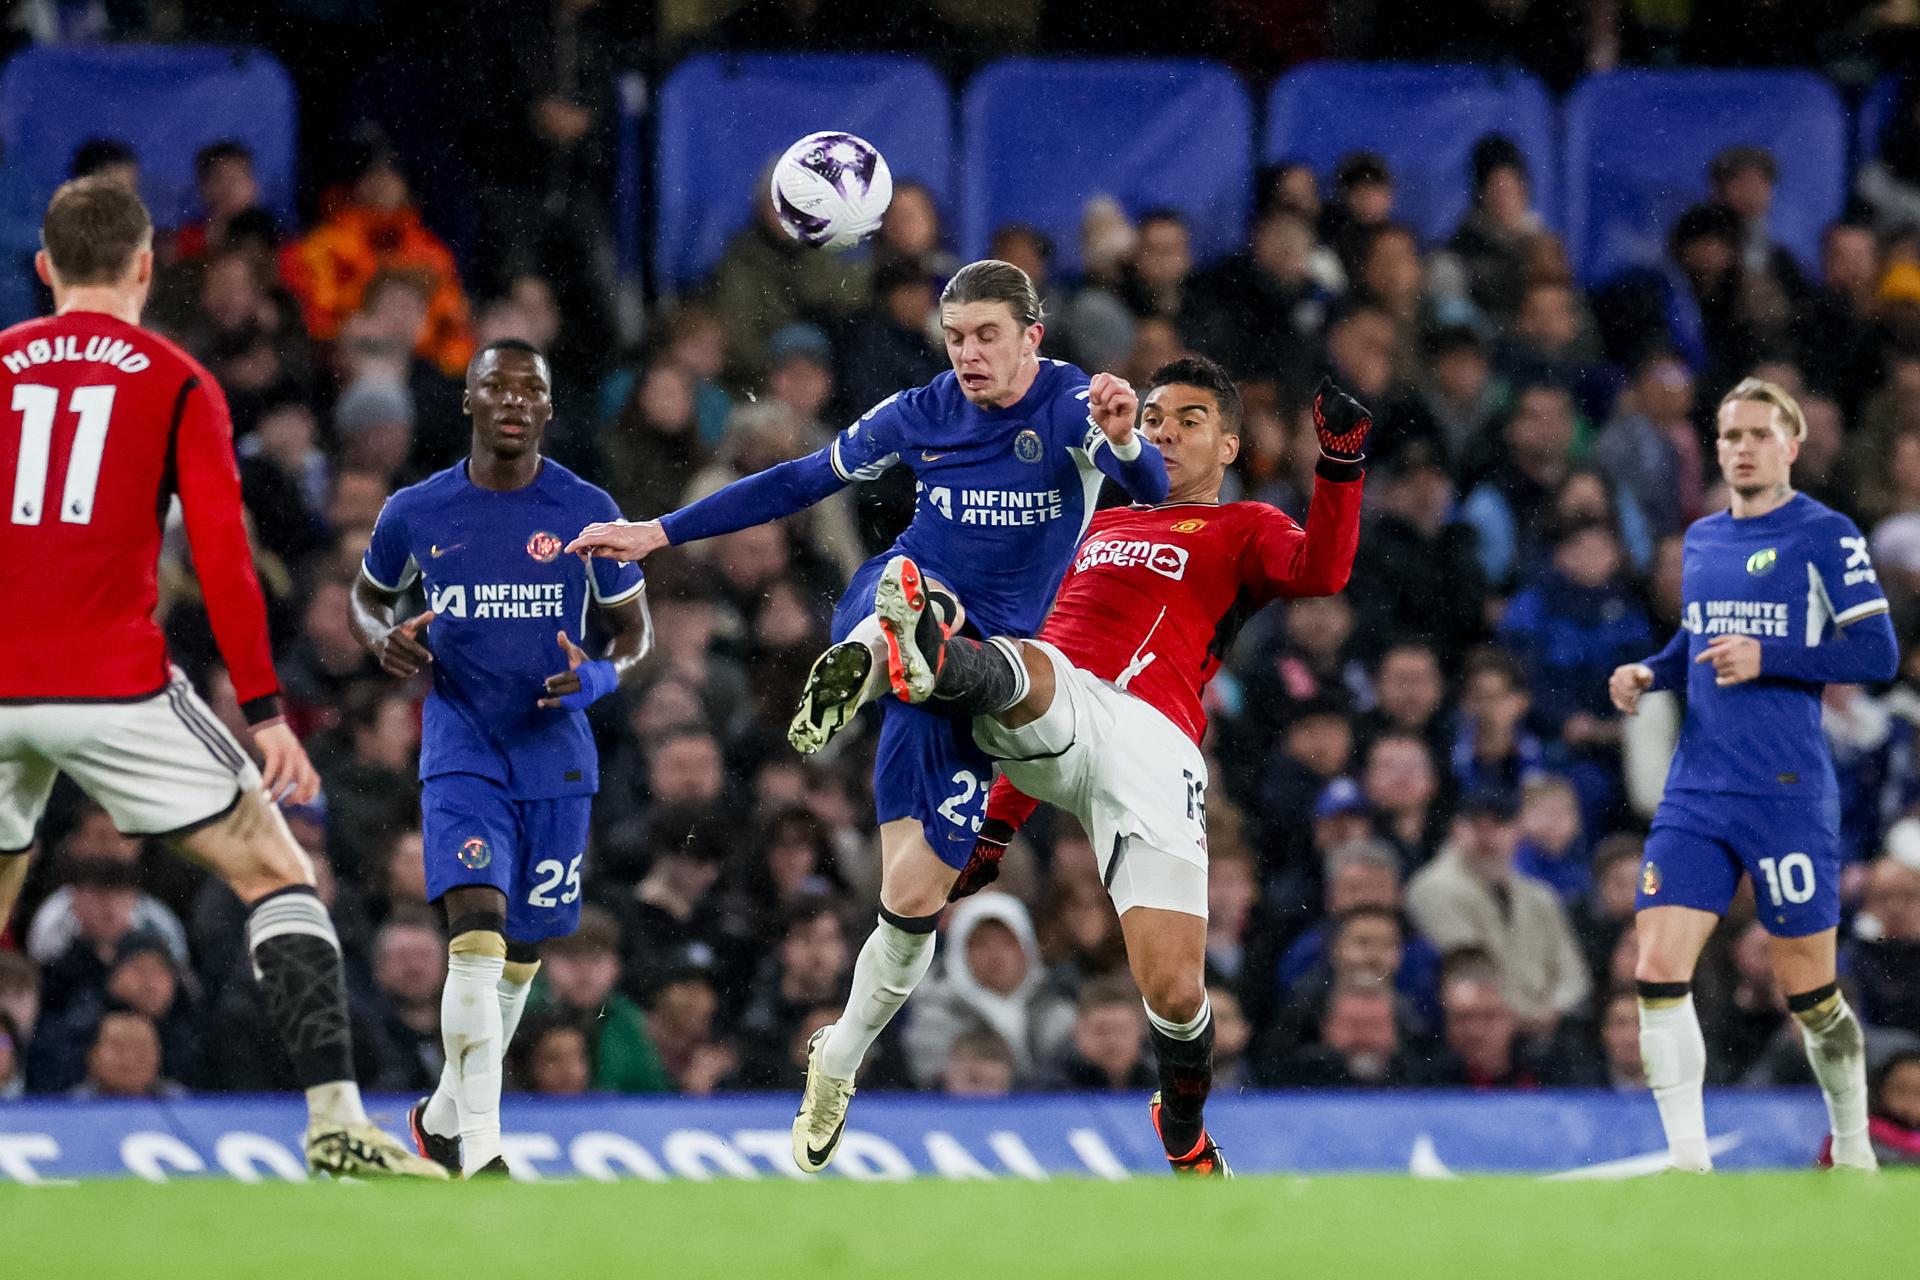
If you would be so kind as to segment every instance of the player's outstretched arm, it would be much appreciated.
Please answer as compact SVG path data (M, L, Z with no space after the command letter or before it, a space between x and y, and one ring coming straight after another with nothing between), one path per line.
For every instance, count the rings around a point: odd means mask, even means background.
M349 627L356 639L373 654L383 670L396 678L411 678L432 663L432 658L423 633L435 616L430 610L403 621L395 620L400 594L383 590L362 574L356 581L350 598Z
M547 678L538 705L545 708L583 709L631 679L653 646L653 629L644 592L630 600L600 609L600 616L613 633L606 650L600 659L591 659L560 630L556 639L567 661L567 669Z
M1170 489L1162 453L1136 427L1140 404L1136 392L1126 380L1102 371L1091 379L1088 390L1089 413L1109 446L1094 453L1094 465L1138 502L1154 504L1164 501Z
M849 479L837 473L829 447L732 482L704 498L653 523L604 522L589 525L565 548L569 552L628 560L638 560L662 546L699 541L770 522L806 509L845 487Z

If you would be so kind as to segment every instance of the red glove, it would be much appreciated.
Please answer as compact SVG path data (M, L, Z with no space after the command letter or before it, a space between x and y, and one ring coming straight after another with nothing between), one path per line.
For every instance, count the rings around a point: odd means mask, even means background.
M977 892L997 879L1001 861L1016 830L1007 822L989 817L984 821L968 863L962 870L948 894L948 901L953 902Z
M1373 422L1370 412L1328 378L1324 378L1315 393L1312 409L1319 444L1324 454L1336 462L1360 462L1364 457L1364 447Z

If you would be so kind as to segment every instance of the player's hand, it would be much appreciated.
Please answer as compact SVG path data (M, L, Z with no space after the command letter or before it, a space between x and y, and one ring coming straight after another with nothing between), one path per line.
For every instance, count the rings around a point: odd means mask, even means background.
M1372 413L1328 378L1324 378L1314 394L1312 414L1321 451L1331 460L1356 463L1364 458L1365 443L1373 425Z
M586 653L571 641L564 631L558 631L556 637L569 665L566 671L547 677L544 683L546 696L537 701L541 708L584 709L618 685L617 673L611 661L590 659Z
M319 792L320 780L302 745L286 723L276 720L252 729L254 742L262 757L262 778L265 788L275 802L310 803Z
M1015 832L1013 827L1003 821L989 818L984 821L969 860L949 891L948 901L953 902L976 893L997 879L1002 859Z
M1110 373L1102 372L1092 376L1089 387L1089 407L1091 415L1111 444L1125 446L1133 437L1140 400L1131 385L1124 379Z
M422 638L422 633L435 618L435 612L428 610L394 626L373 642L372 650L382 669L390 675L400 678L410 678L432 663L432 656Z
M642 560L654 551L668 545L668 538L659 520L639 522L617 521L591 523L565 548L568 553L633 562Z
M1615 708L1629 716L1637 714L1640 697L1652 686L1655 677L1651 668L1641 663L1630 663L1619 666L1612 672L1609 682L1609 696Z
M1724 687L1736 685L1755 679L1761 674L1761 647L1758 641L1749 636L1721 635L1713 638L1704 652L1696 659L1696 663L1711 663L1714 667L1717 686Z

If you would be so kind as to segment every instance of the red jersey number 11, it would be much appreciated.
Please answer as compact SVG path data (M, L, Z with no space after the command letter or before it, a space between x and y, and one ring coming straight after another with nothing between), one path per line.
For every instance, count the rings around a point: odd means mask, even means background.
M13 524L33 525L41 522L46 497L53 428L58 409L59 390L42 385L20 384L14 387L12 409L21 415L21 435L11 508ZM80 419L69 454L59 516L64 523L89 524L116 388L109 384L75 388L68 407Z

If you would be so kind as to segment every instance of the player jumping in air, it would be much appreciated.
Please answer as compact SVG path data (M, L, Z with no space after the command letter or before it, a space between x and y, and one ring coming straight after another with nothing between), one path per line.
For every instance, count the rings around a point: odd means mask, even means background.
M1163 452L1172 487L1166 503L1104 510L1095 516L1038 640L949 636L911 583L913 562L896 556L881 579L881 614L908 659L895 667L895 692L914 699L898 668L914 664L935 673L930 698L974 715L974 738L1001 765L978 854L954 889L969 894L996 876L998 856L1040 799L1069 810L1086 826L1121 923L1130 966L1145 1000L1161 1083L1151 1115L1175 1172L1200 1176L1231 1176L1203 1121L1203 1106L1212 1084L1213 1025L1204 980L1207 911L1206 766L1199 747L1207 723L1200 699L1241 625L1275 599L1332 594L1346 586L1357 546L1369 414L1350 397L1324 383L1313 406L1322 452L1305 530L1272 506L1256 502L1218 503L1224 471L1238 453L1241 403L1235 383L1217 364L1196 355L1155 371L1144 403L1143 431Z
M952 372L885 400L814 455L747 477L660 521L589 526L572 546L633 561L665 545L707 538L795 513L846 486L904 463L917 478L916 515L890 553L912 557L952 625L960 624L954 596L965 599L971 622L987 634L1029 636L1038 626L1092 513L1103 474L1140 500L1160 501L1168 484L1160 453L1134 430L1138 398L1125 381L1103 373L1094 377L1037 353L1044 330L1037 293L1024 271L989 259L959 270L942 292L941 316ZM883 848L879 922L858 955L845 1013L811 1041L807 1082L793 1129L793 1155L804 1171L824 1169L837 1148L860 1061L932 963L935 926L981 826L992 764L951 712L884 699L873 786ZM814 665L788 736L803 753L819 750L867 700L884 695L899 641L883 629L872 605L890 556L883 554L857 571L832 620L835 643Z
M279 815L275 799L311 800L318 778L281 712L263 602L247 541L227 403L214 378L179 347L139 327L153 272L152 221L136 194L98 177L69 182L56 192L45 214L36 271L52 291L56 314L0 333L0 410L13 416L0 438L0 474L9 478L10 502L0 542L0 909L3 926L21 892L38 825L58 772L64 772L130 835L158 838L216 874L248 905L247 943L267 1009L307 1098L306 1159L311 1170L338 1175L445 1176L368 1122L352 1072L352 1049L337 935L315 889L312 868ZM265 769L256 766L170 661L155 614L158 558L170 501L177 492L215 637Z
M1750 377L1734 388L1717 409L1718 460L1732 495L1731 511L1702 518L1684 535L1683 627L1658 655L1614 670L1609 693L1620 711L1633 715L1644 692L1685 687L1687 708L1681 736L1644 854L1636 916L1642 1054L1676 1169L1704 1172L1711 1168L1702 1097L1706 1050L1689 988L1698 956L1745 872L1754 886L1759 920L1771 935L1771 960L1829 1109L1835 1165L1871 1170L1862 1028L1837 986L1836 950L1841 862L1836 779L1820 721L1822 685L1891 680L1897 671L1898 646L1865 539L1850 520L1791 488L1789 473L1807 431L1799 404L1777 385Z
M468 367L465 406L473 421L470 455L454 466L395 494L379 516L353 596L352 628L389 674L405 679L431 669L420 764L427 887L447 918L450 963L442 1000L443 1073L435 1093L410 1109L410 1127L421 1154L468 1176L505 1173L499 1115L503 1059L539 965L537 943L573 932L581 915L582 869L599 761L584 711L636 669L652 644L642 573L637 566L564 554L565 532L618 513L612 498L538 452L553 407L548 360L529 344L503 339L478 351ZM603 658L589 658L584 651L590 604L611 637ZM395 613L403 593L420 582L428 609L403 621Z

